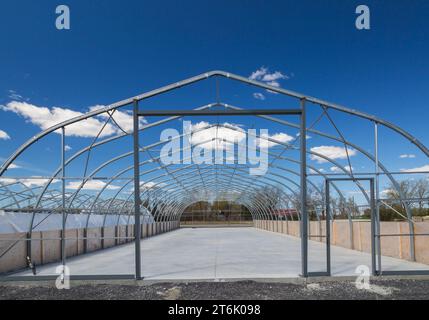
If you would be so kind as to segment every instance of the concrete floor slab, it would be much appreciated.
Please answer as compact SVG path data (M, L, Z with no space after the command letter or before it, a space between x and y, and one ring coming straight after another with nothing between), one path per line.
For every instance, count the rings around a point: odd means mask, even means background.
M176 279L217 279L240 278L274 278L295 277L299 276L301 265L300 239L287 235L265 231L253 228L184 228L142 240L142 273L145 279L159 280ZM67 259L67 264L72 275L115 274L134 274L134 244L129 244ZM370 254L338 247L332 245L332 275L345 276L355 275L356 266L365 265L370 266ZM309 271L323 271L326 263L325 252L325 247L322 243L309 241ZM389 257L382 257L383 270L428 270L429 266ZM51 275L55 274L56 265L38 266L38 275ZM22 272L17 275L31 275L31 272Z

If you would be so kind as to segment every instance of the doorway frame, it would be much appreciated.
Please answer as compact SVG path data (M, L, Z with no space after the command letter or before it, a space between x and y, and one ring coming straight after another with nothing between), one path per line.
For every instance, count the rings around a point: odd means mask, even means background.
M364 177L360 178L325 178L325 204L326 226L326 237L327 271L327 275L331 276L331 244L330 240L331 236L330 232L331 230L330 221L333 220L331 215L330 196L330 186L331 182L340 181L347 181L356 182L360 181L369 182L370 212L371 234L371 272L373 276L380 275L381 260L380 239L377 235L380 229L380 222L376 214L375 191L375 179L370 177Z
M221 110L140 110L137 98L133 103L133 143L134 177L134 190L139 190L140 186L139 157L139 117L164 116L235 116L258 115L298 115L300 118L300 137L306 137L307 133L306 124L306 110L305 106L306 98L300 99L300 108L292 109L263 109ZM300 276L305 277L310 276L308 272L308 223L307 200L307 170L306 159L307 147L306 138L300 140L300 189L301 211L301 272ZM134 192L134 196L135 246L135 280L143 280L141 267L142 263L140 242L141 238L140 206L141 201L139 192Z

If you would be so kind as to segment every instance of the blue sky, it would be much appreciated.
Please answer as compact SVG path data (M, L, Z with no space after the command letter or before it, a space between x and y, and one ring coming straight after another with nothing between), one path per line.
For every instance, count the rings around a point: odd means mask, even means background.
M20 1L2 1L0 8L0 105L6 105L15 99L40 107L59 107L85 113L91 106L108 104L209 70L220 69L247 76L264 66L270 75L277 71L286 77L278 82L283 87L344 105L379 116L408 130L428 146L429 138L427 127L429 92L429 22L429 3L425 1L272 1L168 1ZM40 126L30 123L16 113L0 110L0 129L7 133L10 139L0 139L0 156L3 161L22 143L41 130ZM384 160L391 170L421 167L429 164L428 158L410 145L386 133L385 138L381 136ZM221 99L245 107L280 107L282 102L278 96L266 92L244 88L221 81ZM197 85L195 90L185 89L177 96L169 95L152 103L149 107L190 108L215 99L212 83ZM41 162L39 166L15 174L43 174L59 162L49 152L59 140L54 137L42 143L37 154ZM55 28L55 7L60 4L68 4L71 12L71 30L60 31ZM355 7L360 4L367 4L371 11L371 30L358 31L355 27ZM368 142L366 148L371 151L371 144L358 126L352 126L339 115L340 128L349 129L348 138L360 143ZM70 138L74 151L89 138ZM22 166L29 165L36 152L22 161ZM314 147L323 144L309 138L309 146ZM272 126L272 133L284 132L283 128ZM253 93L263 93L265 100L256 99ZM412 158L399 157L403 154L414 154ZM250 127L253 121L242 119ZM366 166L357 159L357 166Z

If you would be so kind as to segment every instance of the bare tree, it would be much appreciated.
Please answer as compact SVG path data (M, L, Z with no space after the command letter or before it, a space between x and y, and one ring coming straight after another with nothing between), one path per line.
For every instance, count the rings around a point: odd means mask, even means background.
M277 209L282 199L281 194L281 190L279 187L273 186L265 186L267 187L263 187L256 191L254 198L260 205L261 209L265 211L269 212L275 209Z
M414 186L415 193L415 197L419 199L418 202L419 210L422 210L423 208L424 203L428 201L423 200L428 197L429 197L429 181L426 179L420 179L415 182L415 188Z
M359 216L360 215L359 208L355 201L354 197L349 197L346 202L347 207L349 211L351 217L354 218Z
M317 212L319 209L322 214L322 220L324 217L324 186L319 186L319 191L315 188L309 187L307 190L307 207L309 214L310 219L316 219L317 217Z
M401 195L400 194L406 198L411 198L413 195L411 180L403 180L398 182L398 188L391 182L390 181L388 185L385 192L387 198L390 199L400 200L401 199Z
M427 199L429 196L429 181L424 178L416 180L408 179L399 182L399 192L392 183L389 183L386 192L386 198L396 200L401 200L400 193L401 191L403 198L408 199L416 199L409 203L410 207L418 208L419 212L423 211L424 204L428 202ZM396 209L402 208L403 212L405 209L405 202L401 202L401 204L393 204L392 206L398 208Z
M388 185L385 193L387 198L390 199L397 200L401 200L401 194L404 199L414 198L415 196L415 183L411 180L403 180L398 182L398 188L391 182L390 181ZM402 207L402 210L405 211L405 205L402 201L399 207ZM394 204L393 206L394 206L398 207L399 206Z

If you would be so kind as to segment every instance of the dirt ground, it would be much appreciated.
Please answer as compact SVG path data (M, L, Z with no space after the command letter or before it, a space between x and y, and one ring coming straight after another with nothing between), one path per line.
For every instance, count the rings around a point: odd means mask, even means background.
M161 282L149 283L142 281L121 281L106 283L72 281L70 289L57 290L53 282L11 283L0 283L0 300L20 300L24 299L37 300L55 299L66 300L98 300L102 299L115 300L196 300L200 299L229 300L245 300L249 299L262 300L332 299L338 300L351 299L355 300L394 299L410 299L414 300L429 299L429 279L379 279L370 281L370 289L357 289L353 280L320 281L312 282L303 281L297 282L239 281L217 282L210 281L182 282Z

